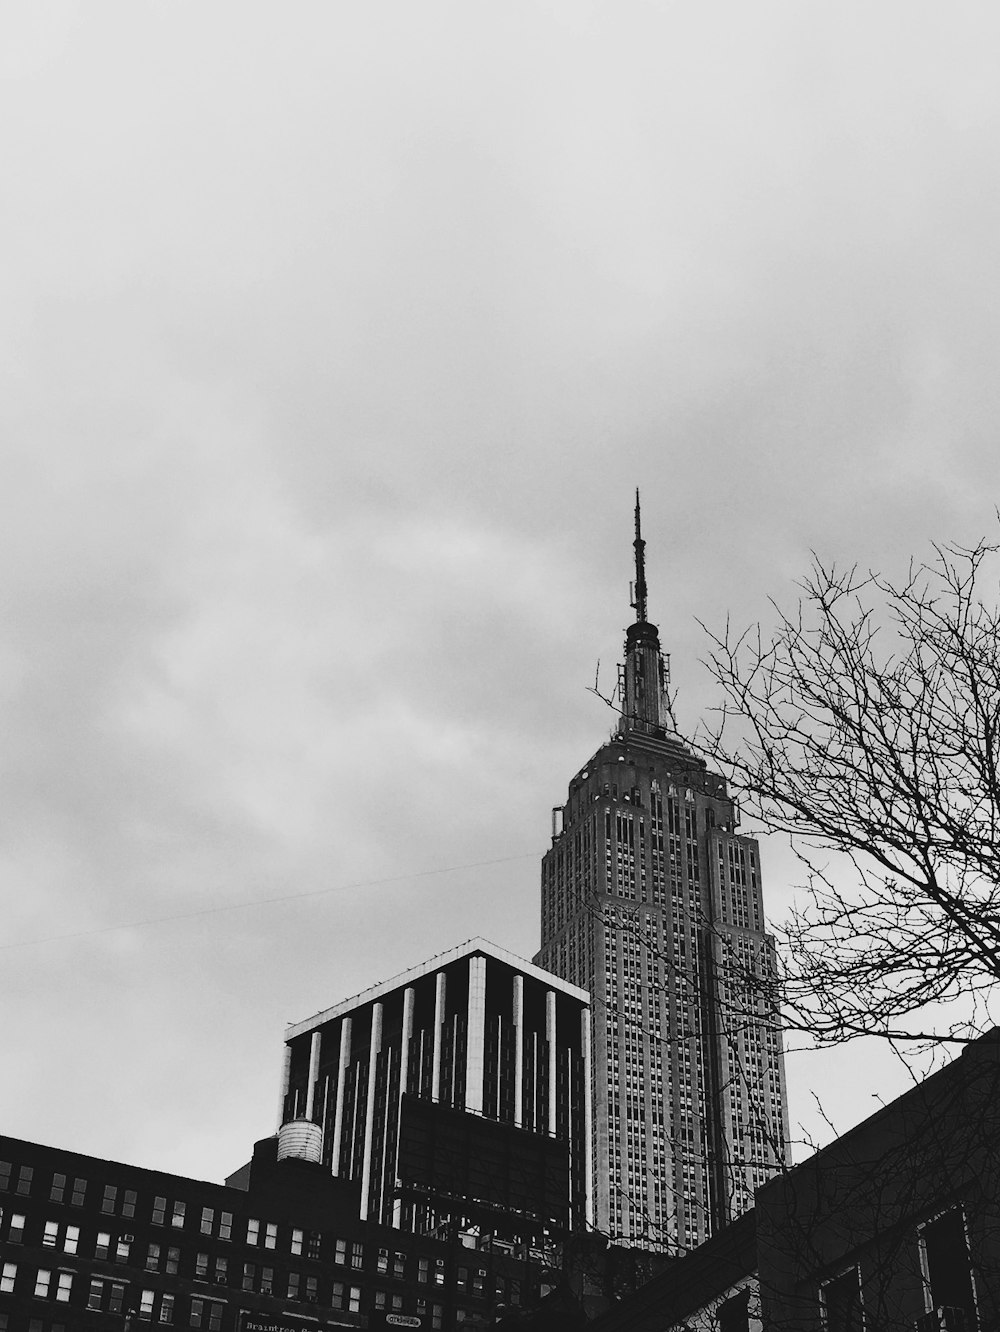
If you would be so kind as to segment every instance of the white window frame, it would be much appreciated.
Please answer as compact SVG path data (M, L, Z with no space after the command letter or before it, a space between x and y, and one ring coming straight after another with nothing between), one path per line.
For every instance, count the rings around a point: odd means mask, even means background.
M960 1202L954 1202L950 1205L941 1209L919 1224L917 1228L918 1249L924 1297L925 1313L931 1313L937 1306L933 1305L929 1262L925 1232L928 1227L950 1213L957 1211L960 1216L967 1255L969 1260L969 1277L973 1301L973 1315L976 1326L981 1325L978 1296L969 1233L968 1220L964 1204Z

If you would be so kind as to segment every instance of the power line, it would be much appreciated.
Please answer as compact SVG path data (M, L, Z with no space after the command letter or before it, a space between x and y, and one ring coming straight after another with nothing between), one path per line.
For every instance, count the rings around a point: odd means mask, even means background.
M226 903L168 915L106 925L84 930L0 944L0 951L79 939L127 929L134 929L270 904L289 902L351 890L381 886L410 880L504 864L529 858L540 859L542 852L534 851L496 859L417 871L380 879L362 881L288 894Z

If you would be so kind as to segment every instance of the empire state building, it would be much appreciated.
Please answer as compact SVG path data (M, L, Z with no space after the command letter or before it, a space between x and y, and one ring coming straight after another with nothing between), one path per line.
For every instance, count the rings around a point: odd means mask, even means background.
M668 671L656 626L648 622L644 551L636 494L634 623L627 628L619 721L611 736L570 780L566 804L553 810L553 842L542 863L541 944L535 963L590 992L592 1009L592 1147L595 1226L614 1241L674 1253L694 1247L753 1203L753 1190L781 1168L788 1134L781 1034L773 995L774 945L765 931L759 850L755 839L737 833L738 813L722 776L712 772L677 733L670 700Z

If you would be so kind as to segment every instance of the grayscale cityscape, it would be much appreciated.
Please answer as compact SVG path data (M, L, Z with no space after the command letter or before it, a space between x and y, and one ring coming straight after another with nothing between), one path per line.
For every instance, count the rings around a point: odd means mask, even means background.
M336 1328L536 1332L1000 1332L1000 451L996 446L1000 12L986 6L647 5L639 0L401 4L13 0L0 49L7 189L0 601L3 954L0 1041L0 1332L330 1332Z

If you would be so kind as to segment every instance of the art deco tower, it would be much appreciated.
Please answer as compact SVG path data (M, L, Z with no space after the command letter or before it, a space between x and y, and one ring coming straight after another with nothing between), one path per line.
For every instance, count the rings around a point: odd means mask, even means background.
M634 622L628 629L619 686L621 716L610 738L571 780L566 805L553 811L553 843L542 864L541 950L534 961L591 993L594 1215L596 1227L618 1242L675 1252L691 1248L753 1203L753 1190L775 1172L784 1156L787 1122L781 1038L773 998L774 947L764 928L758 843L737 833L738 812L722 777L712 772L677 733L657 627L648 622L644 554L636 494Z

